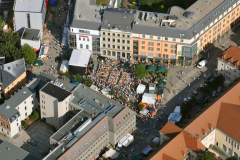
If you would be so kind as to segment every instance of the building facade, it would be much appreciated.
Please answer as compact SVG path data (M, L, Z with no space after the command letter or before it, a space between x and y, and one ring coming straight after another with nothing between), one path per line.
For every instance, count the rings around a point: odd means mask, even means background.
M240 69L239 71L240 64L240 60L239 62L240 56L240 48L235 46L232 46L226 50L220 57L218 57L217 69L218 73L222 74L225 79L226 80L230 80L232 83L236 78L240 77Z
M23 86L27 83L26 69L25 64L25 59L23 58L3 65L2 68L1 72L2 82L2 88L4 96L7 100L9 98Z
M27 0L21 1L23 0L16 0L13 7L14 13L14 30L22 34L25 28L39 29L41 32L41 36L43 33L43 28L45 20L46 12L46 1L44 0L40 0L36 2L35 1Z
M64 125L68 120L68 116L67 114L69 110L69 100L70 102L72 96L70 92L62 88L62 83L56 81L53 83L48 83L40 90L39 97L40 102L41 118L42 118L46 119L46 123L47 123L53 126L57 129L58 129Z

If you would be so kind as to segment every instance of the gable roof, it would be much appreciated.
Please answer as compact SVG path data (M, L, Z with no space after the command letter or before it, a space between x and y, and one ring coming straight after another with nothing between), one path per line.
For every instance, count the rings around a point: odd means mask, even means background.
M25 63L25 59L23 58L6 64L3 64L2 71L2 81L5 88L11 84L13 82L21 75L25 72L26 72Z
M196 138L192 135L185 131L183 131L185 141L186 145L186 147L197 153L201 152L202 150L206 148L200 141L198 138Z
M234 45L233 45L225 51L219 58L218 56L218 59L222 59L225 62L229 62L232 66L236 66L239 70L240 68L240 48Z
M182 131L182 129L172 123L168 121L160 131L161 132L170 138L174 138L176 135Z
M162 159L165 160L178 160L164 153L163 154Z

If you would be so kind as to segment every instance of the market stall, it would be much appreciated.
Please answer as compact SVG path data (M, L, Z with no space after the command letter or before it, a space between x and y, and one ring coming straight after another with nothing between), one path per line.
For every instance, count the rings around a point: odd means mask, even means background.
M103 154L103 158L107 159L108 158L115 159L119 157L119 153L111 148L110 148L107 152Z
M145 89L146 89L146 85L140 84L139 84L137 88L137 93L140 94L144 93Z
M142 99L142 103L151 104L155 104L157 97L157 95L156 94L152 94L144 93Z

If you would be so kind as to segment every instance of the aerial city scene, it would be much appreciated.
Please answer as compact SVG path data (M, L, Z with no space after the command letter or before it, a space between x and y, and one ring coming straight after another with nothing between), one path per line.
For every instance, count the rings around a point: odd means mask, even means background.
M0 156L0 160L240 160L240 0L0 0Z

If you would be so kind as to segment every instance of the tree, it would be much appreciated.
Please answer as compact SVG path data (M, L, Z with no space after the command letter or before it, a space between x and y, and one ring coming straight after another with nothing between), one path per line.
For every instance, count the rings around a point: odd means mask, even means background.
M76 82L81 82L82 80L82 78L80 74L78 73L77 72L75 79Z
M165 13L166 11L164 5L162 5L158 8L158 12L161 13Z
M124 101L125 99L122 94L121 94L119 98L121 101Z
M89 86L90 87L93 83L93 81L88 77L85 81L85 85Z
M34 120L35 122L39 117L39 112L35 110L31 116L30 114L30 119Z
M152 5L153 4L160 3L163 1L161 0L151 0Z
M26 63L28 64L33 63L36 57L36 54L32 47L27 44L24 44L20 50L20 54L21 54L23 58L25 58Z
M149 7L150 3L150 0L139 0L138 3L139 1L140 5L148 5Z
M202 92L205 94L208 94L210 91L210 89L208 85L207 85L202 88Z
M112 89L109 91L109 95L114 96L115 95L115 91L116 90Z
M144 107L144 106L145 105L142 104L138 105L139 112L140 111L142 111Z
M198 155L196 159L197 160L216 160L216 155L213 153L209 151L204 151Z
M129 102L130 105L133 105L134 103L131 99Z
M134 69L139 80L140 79L141 79L149 75L148 71L146 70L144 65L140 64L136 65L135 69Z
M68 78L70 77L70 75L69 71L67 71L63 74Z

